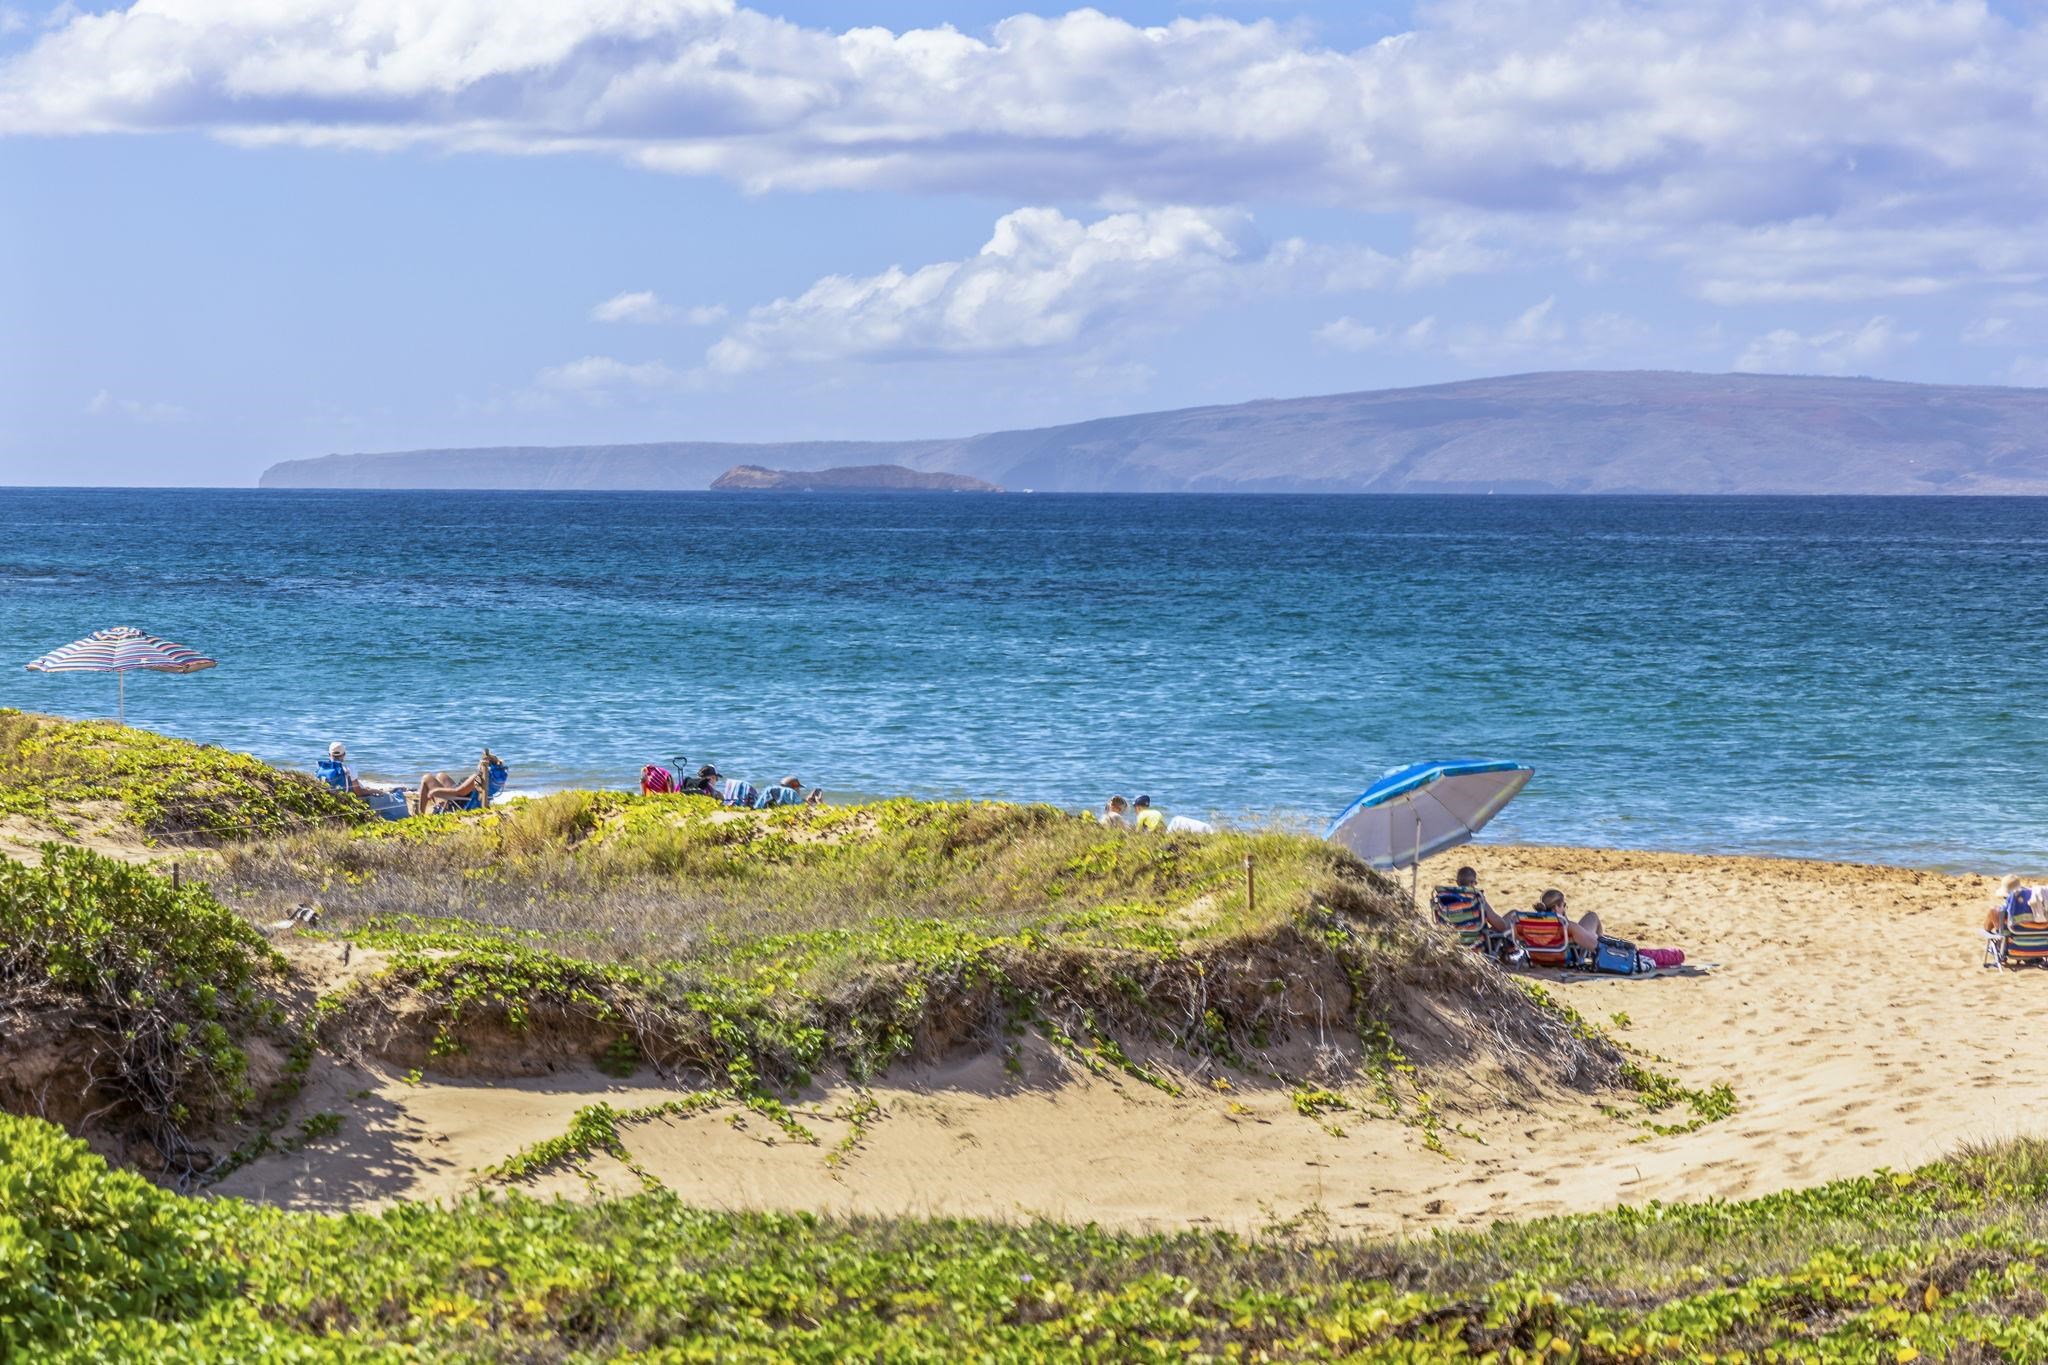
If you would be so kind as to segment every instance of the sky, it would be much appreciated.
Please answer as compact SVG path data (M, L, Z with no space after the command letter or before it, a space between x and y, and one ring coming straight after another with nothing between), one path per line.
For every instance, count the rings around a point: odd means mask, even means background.
M2048 4L1890 0L1450 0L1415 5L1355 0L1133 0L1080 10L937 0L441 0L141 0L128 7L0 0L0 484L243 485L277 460L336 452L489 445L944 436L1194 405L1580 367L1849 374L1932 382L2048 387Z

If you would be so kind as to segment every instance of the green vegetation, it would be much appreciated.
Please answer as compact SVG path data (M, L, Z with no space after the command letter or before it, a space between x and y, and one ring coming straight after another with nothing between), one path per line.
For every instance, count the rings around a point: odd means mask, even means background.
M567 793L477 814L303 835L223 850L214 883L225 897L262 916L310 897L323 905L326 928L391 955L386 973L341 1000L322 1036L337 1047L370 1035L401 1066L486 1067L509 1048L556 1047L621 1075L640 1063L701 1078L759 1107L828 1066L864 1082L899 1060L1036 1030L1082 1065L1179 1094L1179 1085L1145 1051L1276 1072L1262 1057L1352 1000L1359 1037L1326 1080L1366 1065L1393 1111L1415 1079L1389 1028L1399 1003L1419 993L1487 1019L1473 1037L1517 1039L1584 1087L1617 1083L1621 1058L1599 1036L1531 1003L1502 976L1423 928L1390 885L1329 844L1272 832L1167 837L1111 830L1045 806L889 801L866 806L734 812L694 797ZM1408 1112L1435 1137L1434 1109L1420 1093ZM1247 899L1245 859L1257 864L1258 901Z
M86 1087L73 1078L71 1101L93 1105L110 1125L137 1127L168 1164L189 1166L185 1127L236 1114L256 1099L240 1040L253 1030L277 1026L282 1017L258 984L283 963L254 930L205 891L84 850L49 845L38 867L0 858L0 1002L61 1050L87 1040Z
M1197 1233L1129 1237L1086 1227L712 1213L687 1207L664 1191L584 1204L481 1195L451 1207L405 1205L377 1215L317 1216L173 1195L115 1170L38 1120L0 1118L0 1354L43 1360L750 1360L1181 1360L1186 1359L1883 1361L2048 1358L2047 1146L2009 1145L1903 1174L1884 1173L1740 1204L1658 1205L1390 1244Z
M365 804L305 775L280 771L250 756L105 722L64 721L0 708L0 816L16 815L69 838L77 833L79 821L102 809L151 837L212 842L273 835L324 824L351 824L376 819Z

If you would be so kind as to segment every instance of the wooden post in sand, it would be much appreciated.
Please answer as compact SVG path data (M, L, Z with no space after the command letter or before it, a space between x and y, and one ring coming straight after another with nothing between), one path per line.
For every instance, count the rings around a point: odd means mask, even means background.
M181 885L180 868L180 864L174 860L171 870L171 878L173 885L174 891L180 889Z
M1255 913L1255 887L1254 858L1252 854L1247 853L1244 858L1245 881L1247 897L1247 909L1248 917Z

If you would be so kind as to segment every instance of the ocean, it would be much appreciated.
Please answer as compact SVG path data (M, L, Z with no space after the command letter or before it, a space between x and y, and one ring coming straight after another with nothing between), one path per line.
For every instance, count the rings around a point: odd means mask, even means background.
M760 782L794 774L840 798L877 793L1040 800L1076 807L1145 791L1167 811L1319 828L1385 769L1416 759L1483 755L1533 763L1536 778L1485 838L1822 857L1945 867L2048 870L2048 538L2041 501L1963 499L816 495L0 490L1 705L76 716L113 714L111 677L27 674L20 663L97 628L129 623L219 658L210 673L130 677L129 722L307 768L338 738L365 774L396 779L469 766L483 744L508 760L515 791L636 784L640 764L681 755Z

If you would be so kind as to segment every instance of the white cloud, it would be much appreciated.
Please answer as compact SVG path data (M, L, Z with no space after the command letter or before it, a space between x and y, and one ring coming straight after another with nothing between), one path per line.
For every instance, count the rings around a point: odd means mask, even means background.
M708 369L731 374L785 362L928 359L1100 348L1128 335L1163 327L1217 303L1277 291L1338 292L1390 277L1395 265L1382 255L1358 248L1317 246L1293 239L1270 245L1255 231L1248 215L1236 210L1171 207L1110 215L1086 224L1050 208L1022 208L998 220L987 243L972 257L860 277L826 276L800 295L753 308L706 352Z
M2019 386L2048 388L2048 356L2029 355L2015 358L2007 367L2002 377L2008 383Z
M117 396L103 387L85 405L84 412L90 416L119 418L145 425L169 424L189 420L191 414L186 409L174 404L139 400Z
M1381 328L1361 323L1346 314L1316 329L1312 335L1319 343L1338 349L1356 351L1373 349L1386 345L1390 339L1389 334Z
M618 294L594 306L589 315L592 321L651 325L678 322L694 327L711 326L723 321L729 313L723 305L704 305L682 308L665 303L654 291L627 291Z
M1719 301L1892 298L1978 281L2047 279L2048 163L2038 157L2048 18L2015 19L1975 0L1726 0L1625 4L1610 0L1445 0L1420 8L1416 29L1349 52L1317 46L1304 26L1210 16L1144 27L1092 10L1004 19L981 38L952 29L808 28L721 0L455 0L425 8L398 0L138 0L129 10L72 14L0 66L0 129L47 133L196 130L242 141L606 155L677 173L721 176L754 191L842 186L1143 205L1294 198L1421 215L1411 283L1490 266L1507 253L1557 250L1595 270L1617 252L1679 260L1701 295Z
M616 396L643 396L683 386L688 381L686 376L659 362L629 363L607 356L587 356L564 364L542 370L536 378L542 389L600 400Z
M657 324L674 320L677 311L671 306L662 302L653 291L633 291L620 293L594 306L590 311L590 320L609 323Z
M1776 329L1750 342L1734 364L1738 371L1755 372L1841 374L1867 372L1870 367L1918 341L1918 332L1901 329L1890 316L1876 315L1859 325L1849 325L1806 335L1790 329Z
M1325 345L1348 350L1392 349L1448 356L1467 365L1536 364L1553 365L1624 356L1647 339L1647 329L1637 319L1614 313L1602 313L1574 321L1557 317L1555 296L1547 297L1499 324L1471 323L1444 325L1432 314L1399 329L1363 324L1346 315L1315 330L1314 338Z
M1960 338L1967 344L1996 346L2010 344L2014 337L2012 319L2001 316L1986 316L1974 320L1964 328Z

